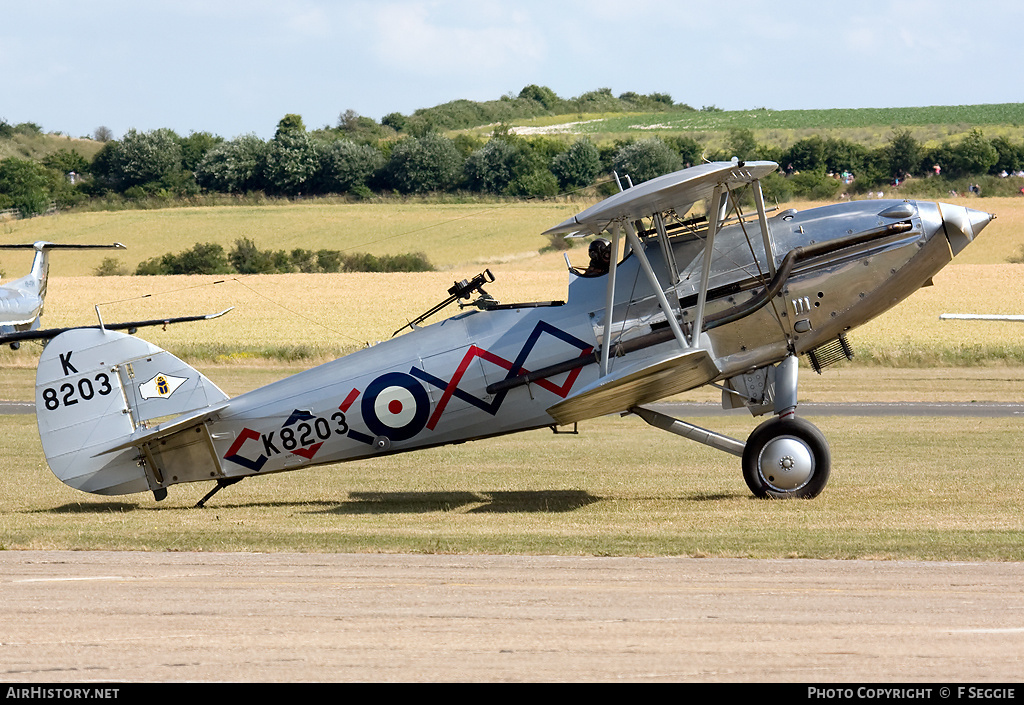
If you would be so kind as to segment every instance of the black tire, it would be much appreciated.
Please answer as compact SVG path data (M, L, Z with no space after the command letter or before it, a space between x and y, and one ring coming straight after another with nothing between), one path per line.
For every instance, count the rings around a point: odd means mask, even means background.
M763 423L752 432L747 440L742 459L743 474L746 483L753 494L760 498L787 499L810 499L815 497L823 490L829 479L831 464L831 456L827 441L819 430L807 421L794 417L784 419L774 418Z

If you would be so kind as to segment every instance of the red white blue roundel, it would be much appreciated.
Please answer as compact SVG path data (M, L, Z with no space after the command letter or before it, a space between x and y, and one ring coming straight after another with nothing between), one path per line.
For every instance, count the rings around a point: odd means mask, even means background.
M384 436L393 441L402 441L413 437L423 429L429 416L430 404L428 394L419 381L410 375L402 373L389 373L377 378L367 387L361 402L361 411L364 423L375 436Z

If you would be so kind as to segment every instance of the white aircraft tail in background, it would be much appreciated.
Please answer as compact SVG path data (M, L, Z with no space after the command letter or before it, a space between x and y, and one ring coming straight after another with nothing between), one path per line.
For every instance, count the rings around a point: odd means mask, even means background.
M46 292L49 266L49 254L52 249L125 249L124 244L97 245L57 244L43 241L38 241L32 244L0 244L0 249L34 249L35 253L29 274L0 286L0 336L7 334L38 329L43 309ZM12 341L12 346L17 347L17 341Z

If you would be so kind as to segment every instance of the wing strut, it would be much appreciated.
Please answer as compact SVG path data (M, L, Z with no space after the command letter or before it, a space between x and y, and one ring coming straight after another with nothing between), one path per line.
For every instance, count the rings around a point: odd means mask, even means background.
M603 333L604 339L602 346L600 365L600 373L603 378L609 371L609 355L611 347L612 333L612 314L615 294L618 253L621 231L621 225L611 228L612 239L607 288L606 287L605 324Z
M702 268L693 328L693 343L695 346L699 339L699 334L703 327L704 311L708 292L714 240L727 205L728 194L720 181L714 188L710 206L710 215L708 232L706 237Z
M653 218L660 243L663 257L667 266L670 280L669 285L674 288L680 281L678 269L674 254L674 251L671 245L665 224L664 218L661 212L656 212Z
M766 212L761 184L759 179L755 179L751 181L751 188L758 214L758 218L763 238L767 262L769 270L769 278L773 278L776 274L775 253L774 244L769 225Z
M662 286L657 277L647 257L642 244L638 238L631 222L626 221L626 237L648 280L666 317L668 323L681 348L686 349L696 346L697 336L691 343L687 341L680 325L675 311L670 304Z

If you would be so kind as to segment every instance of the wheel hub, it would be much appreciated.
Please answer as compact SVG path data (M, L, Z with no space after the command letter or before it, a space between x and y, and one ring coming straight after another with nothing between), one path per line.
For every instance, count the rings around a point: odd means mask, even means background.
M791 491L798 489L808 482L813 475L814 463L812 453L805 443L793 436L781 436L767 443L762 450L758 462L759 471L764 482L774 490Z

